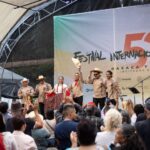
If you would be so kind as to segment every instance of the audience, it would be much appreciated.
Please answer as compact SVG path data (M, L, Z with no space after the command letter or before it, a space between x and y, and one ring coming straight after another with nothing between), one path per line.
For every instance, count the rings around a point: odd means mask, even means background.
M114 144L111 144L110 147L111 150L145 150L145 147L142 141L136 132L135 128L132 125L124 123L122 126L117 129L115 137Z
M145 102L145 108L144 108L147 119L146 120L137 122L135 125L137 132L142 139L145 145L147 150L150 150L150 98L148 98Z
M98 132L97 135L96 140L95 140L97 145L103 145L101 146L109 145L115 138L116 129L122 124L122 117L120 113L121 112L119 112L115 109L111 109L108 111L107 112L104 119L104 128L103 130L105 131L101 132Z
M70 134L72 131L76 131L76 128L78 124L77 122L73 121L76 117L77 116L76 113L74 106L70 104L66 104L63 108L63 116L64 120L56 125L55 132L55 136L57 143L57 145L58 149L62 150L66 150L64 149L71 147Z

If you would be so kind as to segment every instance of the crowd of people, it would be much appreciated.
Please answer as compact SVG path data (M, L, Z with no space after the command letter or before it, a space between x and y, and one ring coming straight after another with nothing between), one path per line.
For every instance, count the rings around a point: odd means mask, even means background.
M40 75L37 79L39 82L35 89L29 86L29 79L22 79L22 86L18 92L18 96L22 101L14 100L11 105L11 109L9 111L7 102L0 102L0 150L47 150L45 149L54 150L120 150L150 150L150 97L146 100L144 105L138 104L134 105L131 100L122 101L122 107L118 108L118 98L121 93L119 87L118 82L113 79L113 74L109 69L106 73L106 79L101 78L101 71L97 68L91 71L89 77L85 80L82 76L81 67L75 75L73 83L68 87L64 82L64 77L62 76L58 77L58 82L53 89L50 84L46 82L44 76ZM93 84L93 101L91 101L86 104L83 103L83 93L82 88L83 84ZM52 97L52 102L57 104L50 107L46 107L46 102Z

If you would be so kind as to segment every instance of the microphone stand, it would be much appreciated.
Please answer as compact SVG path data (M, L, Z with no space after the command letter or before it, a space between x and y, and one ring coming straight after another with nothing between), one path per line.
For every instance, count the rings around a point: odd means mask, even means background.
M141 94L142 92L142 102L144 106L144 81L150 78L150 76L149 76L140 81L135 85L133 86L135 87L140 84L141 84L142 90Z

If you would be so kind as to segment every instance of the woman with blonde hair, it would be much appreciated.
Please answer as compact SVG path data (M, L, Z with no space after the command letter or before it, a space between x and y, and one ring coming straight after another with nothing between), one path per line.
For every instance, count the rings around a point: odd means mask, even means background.
M111 144L112 140L113 142L115 138L116 129L122 124L122 117L120 113L120 112L115 109L111 109L108 111L107 112L104 118L104 125L103 132L99 132L98 131L97 136L95 141L97 145L105 146Z

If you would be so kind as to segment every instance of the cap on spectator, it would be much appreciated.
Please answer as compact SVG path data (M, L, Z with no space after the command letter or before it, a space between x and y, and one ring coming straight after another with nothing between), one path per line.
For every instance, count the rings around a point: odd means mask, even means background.
M30 81L26 78L23 78L21 81L21 83L26 82L30 83L28 82Z
M87 103L87 106L94 106L95 107L96 106L94 102L91 101Z

